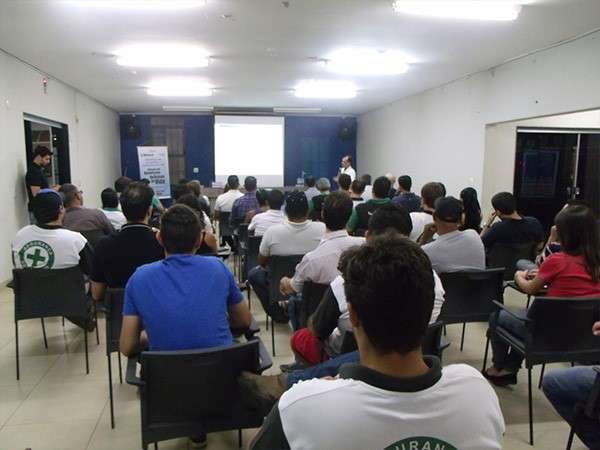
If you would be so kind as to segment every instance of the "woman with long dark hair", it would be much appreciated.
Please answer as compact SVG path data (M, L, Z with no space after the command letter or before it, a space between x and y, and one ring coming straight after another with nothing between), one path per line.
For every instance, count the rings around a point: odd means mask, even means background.
M463 202L464 214L464 222L460 229L462 231L472 229L480 234L482 229L481 227L482 217L481 208L478 200L477 191L471 187L467 187L461 191L460 198Z
M561 250L547 257L538 270L518 271L515 276L515 282L525 294L535 295L547 285L549 297L600 297L600 231L593 211L585 205L573 205L565 208L558 213L555 219L556 231ZM504 386L510 384L516 384L516 377L523 358L518 353L510 351L510 347L492 337L493 357L494 365L483 374L496 385ZM525 337L525 324L503 311L498 315L498 324L510 329L517 337ZM526 317L527 311L524 309L515 311L520 317ZM490 320L495 320L495 313Z

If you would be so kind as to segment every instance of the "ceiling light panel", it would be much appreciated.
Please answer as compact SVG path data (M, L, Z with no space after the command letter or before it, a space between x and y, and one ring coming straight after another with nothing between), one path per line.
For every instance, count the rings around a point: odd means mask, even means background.
M156 80L147 85L147 94L151 96L176 97L205 97L213 95L213 88L203 81L194 79L174 78L169 78L167 79Z
M179 10L200 7L206 5L206 0L63 0L61 3L73 5L80 7L110 9L127 9L139 11L150 10Z
M326 67L334 72L351 75L385 75L404 74L408 69L408 65L403 55L396 51L383 51L361 48L346 48L335 51L326 57Z
M401 13L432 17L456 19L478 20L501 21L511 21L517 19L521 10L521 5L512 0L395 0L393 6L396 12Z
M352 82L344 81L318 80L305 80L298 84L295 89L295 96L301 98L322 98L341 99L354 98L357 94L356 86Z
M116 52L118 65L130 67L167 68L191 68L206 67L209 63L209 57L205 50L196 46L191 45L173 44L136 44L124 48Z

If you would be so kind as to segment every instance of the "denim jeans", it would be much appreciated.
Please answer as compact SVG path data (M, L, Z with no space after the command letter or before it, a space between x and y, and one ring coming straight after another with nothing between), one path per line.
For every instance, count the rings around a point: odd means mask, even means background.
M543 392L563 419L572 426L575 418L575 405L578 403L585 403L590 394L596 378L596 372L592 367L587 366L583 367L577 367L554 370L544 375L542 386ZM582 418L578 423L577 429L575 430L578 436L589 448L594 449L600 448L600 426L597 420L593 420Z
M281 323L287 323L288 320L283 311L278 304L271 304L269 292L268 272L265 268L258 266L249 271L248 276L248 281L259 299L265 312L275 321Z
M353 363L358 363L360 359L358 351L343 354L319 364L300 371L294 371L287 374L287 389L291 388L292 385L299 381L304 381L316 378L321 378L329 376L333 377L337 375L341 366L344 364Z
M523 358L521 354L515 351L508 345L501 341L494 335L491 335L491 341L493 352L493 359L494 367L499 370L505 369L510 372L516 373L520 369ZM496 316L494 312L490 317L490 326L498 325L506 329L517 338L524 338L526 331L526 327L524 322L518 320L505 311L501 311L495 324ZM517 316L525 318L527 314L527 310L523 309L512 310Z

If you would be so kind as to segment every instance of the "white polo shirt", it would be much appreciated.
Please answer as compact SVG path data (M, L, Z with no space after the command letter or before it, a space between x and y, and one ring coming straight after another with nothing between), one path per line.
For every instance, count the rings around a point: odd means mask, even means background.
M353 181L356 179L356 173L354 169L351 166L347 168L341 168L340 170L340 174L346 174L350 176L352 182Z
M430 370L425 375L409 378L394 378L360 365L343 365L340 370L340 379L329 380L319 379L298 382L282 396L265 421L263 427L251 446L251 450L263 450L277 448L289 448L293 450L460 450L498 450L502 448L502 435L506 428L496 392L477 370L465 364L455 364L441 368L439 360L434 357L423 357Z
M106 216L116 230L120 230L123 225L127 222L127 220L123 213L119 210L115 208L116 209L103 209L101 210Z
M15 268L62 269L79 265L80 259L80 253L88 242L80 233L57 227L47 228L42 228L36 225L28 225L18 231L12 243L13 261Z
M215 202L215 210L225 212L231 212L233 204L237 199L243 196L243 195L239 190L235 189L230 189L229 191L218 196Z
M283 223L272 226L266 230L260 243L259 253L265 257L276 255L280 256L291 255L304 255L317 247L326 230L325 224L321 222L306 221L299 223L291 222L286 219Z
M316 249L306 254L296 268L295 273L291 281L292 288L297 292L301 292L305 281L310 281L321 284L330 284L339 274L337 267L341 254L349 248L362 245L366 240L362 237L355 237L349 236L346 230L340 230L332 232L326 234L321 241Z
M409 238L416 243L423 232L426 225L433 222L433 216L431 213L419 212L411 212L410 215L413 227Z
M272 210L270 209L265 212L257 214L253 216L249 225L248 226L248 231L254 231L254 236L263 236L267 229L274 225L280 224L284 222L285 218L283 211L279 210Z

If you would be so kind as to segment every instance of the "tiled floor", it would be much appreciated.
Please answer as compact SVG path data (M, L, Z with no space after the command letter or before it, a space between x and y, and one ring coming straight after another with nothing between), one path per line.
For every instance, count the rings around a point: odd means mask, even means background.
M21 379L18 383L15 378L13 302L12 290L2 287L0 291L0 450L132 450L140 448L140 410L135 388L118 382L116 355L113 356L116 428L111 430L108 401L107 364L102 333L100 346L96 345L94 338L90 334L90 375L85 374L82 333L69 323L63 328L59 319L47 319L49 350L44 348L39 320L20 322ZM504 449L528 449L527 400L526 377L522 375L516 388L497 388L507 426L504 442ZM568 428L555 413L541 392L534 389L535 448L548 450L565 448ZM444 364L463 362L480 369L485 345L483 324L467 325L465 348L463 352L459 352L460 326L448 326L448 337L453 343L444 355ZM292 361L288 341L290 332L279 324L276 336L277 355L272 373L277 373L279 364ZM237 432L209 434L209 448L214 450L237 449ZM159 444L161 450L187 448L186 439L179 439ZM253 302L253 313L264 328L264 315L257 302ZM524 299L514 293L508 293L507 303L517 305ZM263 339L270 348L270 333L263 329ZM254 430L244 430L245 443L253 434ZM585 448L577 441L573 449Z

